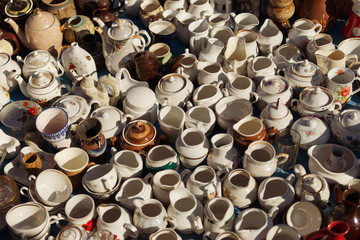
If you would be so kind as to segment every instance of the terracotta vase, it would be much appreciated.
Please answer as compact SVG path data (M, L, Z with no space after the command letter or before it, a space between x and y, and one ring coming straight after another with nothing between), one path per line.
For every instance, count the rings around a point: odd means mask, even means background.
M343 191L339 185L335 185L335 195L337 204L330 214L328 218L328 222L330 223L334 221L342 221L346 222L349 226L349 230L345 237L347 239L360 239L360 192L354 189L347 189Z
M92 14L94 18L95 17L96 17L100 19L109 27L111 27L111 24L117 19L118 13L116 12L111 12L109 11L110 7L110 1L108 0L99 0L97 3L97 9L94 10Z
M329 0L305 0L303 1L298 1L296 6L299 10L299 14L302 18L306 18L311 20L322 25L322 32L325 32L332 28L336 21L336 20L340 13L342 7L345 1Z
M344 236L349 230L349 226L346 222L340 221L335 221L330 223L327 227L318 231L311 233L304 237L304 240L313 240L317 239L328 240L338 240L355 239L359 239L357 238L345 238Z

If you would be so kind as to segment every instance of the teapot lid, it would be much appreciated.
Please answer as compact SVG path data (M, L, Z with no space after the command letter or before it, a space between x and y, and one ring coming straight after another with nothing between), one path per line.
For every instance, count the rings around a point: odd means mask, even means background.
M127 39L132 35L133 31L133 29L130 24L126 24L124 23L120 24L116 23L113 23L111 27L110 29L109 27L109 33L112 38L116 40L120 40Z
M271 119L281 119L285 117L289 114L289 109L284 104L280 103L280 98L278 98L276 102L269 103L266 107L265 110L266 115Z
M360 110L354 109L346 109L348 110L344 110L344 112L340 115L339 120L342 126L347 129L353 131L360 131Z
M91 117L94 117L98 119L101 123L103 127L103 131L111 130L112 129L118 127L119 124L118 124L124 114L120 110L115 107L111 106L107 106L105 107L101 107L93 111L93 114L92 112Z
M281 93L285 91L289 88L289 84L287 80L283 77L277 76L273 76L275 77L265 77L261 82L261 89L267 93L272 94L276 94Z
M29 66L31 68L40 68L46 65L50 60L50 53L44 50L37 50L33 51L26 56L24 60L25 65Z
M26 23L26 27L32 30L42 30L50 28L55 22L56 21L58 21L56 17L52 13L45 11L41 10L40 8L36 8L32 14L27 18Z
M308 106L312 108L317 108L326 106L332 103L333 101L333 97L332 93L328 90L322 87L317 86L315 87L308 87L302 90L300 94L300 102L306 106Z
M19 18L26 15L32 10L33 6L33 2L30 0L11 0L6 4L5 9L4 9L7 16L12 17Z
M169 74L165 76L160 80L158 85L160 90L161 90L164 92L170 93L174 93L178 92L184 88L186 84L186 78L179 74Z
M41 72L37 71L31 75L29 79L29 83L32 87L39 88L45 87L51 83L54 78L53 74L51 72L45 71L47 72L43 71Z
M320 192L324 187L324 185L322 181L316 175L310 174L304 177L301 182L301 185L304 190L305 191L311 194L315 194Z
M131 122L126 126L123 137L125 138L125 140L133 144L139 145L141 144L145 144L151 141L154 137L156 133L155 128L152 123L149 122L144 120L137 120L132 122Z
M6 53L0 53L0 67L5 65L11 60L10 56Z
M58 235L56 239L59 240L81 240L83 239L82 232L77 226L71 225L70 225L61 230Z
M291 65L291 71L292 73L301 77L311 77L315 75L316 75L317 70L317 66L314 63L310 62L306 59L302 62Z

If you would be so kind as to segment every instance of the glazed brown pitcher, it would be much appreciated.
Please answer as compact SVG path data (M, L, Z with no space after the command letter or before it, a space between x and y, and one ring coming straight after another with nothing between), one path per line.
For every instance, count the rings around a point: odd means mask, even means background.
M354 189L349 188L345 190L339 185L335 185L335 195L337 204L330 214L328 219L328 223L335 221L343 221L347 223L350 227L349 231L345 236L346 239L360 239L360 192Z

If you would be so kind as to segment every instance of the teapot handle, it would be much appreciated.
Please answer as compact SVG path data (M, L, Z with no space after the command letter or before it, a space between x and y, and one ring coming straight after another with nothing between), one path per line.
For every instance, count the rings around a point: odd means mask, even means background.
M302 178L302 177L306 175L306 171L304 167L300 164L296 164L293 169L294 169L295 174L298 180Z
M59 77L63 76L64 72L64 68L60 62L58 60L57 63L58 71L57 76Z
M152 173L148 173L144 178L144 181L152 185L153 183L153 177L154 177Z
M18 54L20 49L19 42L14 34L10 32L5 32L7 33L2 32L0 37L0 40L4 39L8 41L10 40L12 44L13 42L14 43L16 48L13 50L13 54L12 55ZM15 46L13 44L11 45Z
M325 124L326 123L329 127L331 124L331 122L334 116L333 115L331 112L328 112L324 117Z
M299 101L298 99L292 99L290 103L290 106L291 110L296 111L294 112L298 112L297 105L298 107Z
M139 35L143 35L143 37L145 41L145 47L149 46L151 42L151 38L147 31L145 30L140 30L139 33Z
M202 240L214 240L216 238L216 234L212 232L208 231L204 233L202 237Z
M251 92L249 93L250 97L249 96L250 103L252 103L253 104L257 102L259 98L258 94L255 92ZM251 100L252 99L254 100Z
M29 191L30 191L28 187L24 186L22 187L21 187L19 191L21 193L19 194L25 197L29 198Z
M167 217L167 221L170 226L169 228L175 230L176 226L177 226L177 222L176 219L175 219L172 217Z
M146 44L145 40L142 36L138 35L133 35L135 36L132 36L130 40L132 45L133 45L134 49L135 47L136 52L140 52L144 50L146 46ZM135 44L134 41L135 39L139 39L141 43L142 44Z
M322 25L319 23L315 23L315 27L314 27L316 35L317 34L319 34L320 33L322 29Z
M191 173L192 172L188 169L184 169L180 174L181 179L184 183L187 182L188 179Z
M277 160L277 164L278 166L284 164L287 160L288 162L289 154L284 153L280 153L275 156L275 157ZM278 159L281 158L281 160Z
M68 84L63 84L59 85L60 92L62 88L63 90L63 88L67 90L68 91L64 94L61 94L61 96L66 96L70 94L72 89L71 88Z
M360 91L360 87L358 89L354 90L351 94L351 96L359 92ZM354 82L357 81L360 83L360 78L359 77L355 77ZM359 86L360 86L360 85L357 85Z

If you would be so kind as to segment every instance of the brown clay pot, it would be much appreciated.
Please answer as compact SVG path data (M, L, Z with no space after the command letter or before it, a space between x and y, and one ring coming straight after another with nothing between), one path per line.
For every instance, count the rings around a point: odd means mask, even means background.
M32 152L30 152L23 156L22 160L24 168L28 173L29 175L33 175L37 176L42 170L42 162L40 158L36 153Z
M306 18L311 20L316 23L320 23L322 26L322 32L325 32L332 28L335 23L337 18L339 15L345 1L331 0L304 0L298 2L299 8L299 14L302 18Z
M154 79L158 74L158 60L155 54L151 52L147 51L142 51L144 52L139 52L134 55L134 61L137 75L138 75L140 81L146 81L152 79Z
M129 150L137 151L144 150L149 150L149 148L157 143L158 137L157 131L155 127L152 123L145 120L136 120L131 122L124 128L121 136L120 143L121 148Z
M287 6L283 8L279 8L273 7L269 4L267 8L268 15L275 21L280 23L285 22L287 22L293 15L295 11L295 6L293 2L291 2L290 5Z

